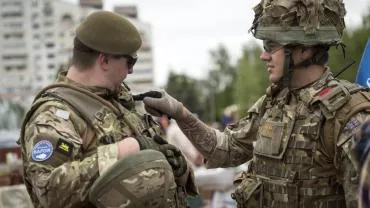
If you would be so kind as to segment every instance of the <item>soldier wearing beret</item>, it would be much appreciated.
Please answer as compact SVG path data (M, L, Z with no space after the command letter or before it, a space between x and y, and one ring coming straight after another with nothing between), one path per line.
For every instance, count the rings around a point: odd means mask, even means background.
M344 24L345 9L342 0L328 0L324 1L308 0L263 0L254 8L255 16L251 30L256 38L263 40L264 50L260 56L261 61L265 61L270 84L265 94L255 103L241 120L228 126L223 132L211 128L195 117L178 101L163 91L161 98L144 98L147 111L154 115L165 113L175 119L182 130L207 160L207 165L212 168L236 166L250 160L249 170L235 181L236 189L232 196L237 202L239 207L295 207L357 207L358 189L358 168L352 149L354 145L354 135L365 121L370 119L370 95L368 91L357 85L334 77L327 64L329 58L328 51L331 46L340 45Z
M135 111L133 98L127 86L122 83L127 75L132 73L137 57L136 51L140 48L142 41L138 31L130 21L120 15L106 11L98 11L89 15L76 30L72 61L71 65L67 72L60 73L55 83L43 89L36 97L24 121L19 142L22 148L23 167L25 184L35 207L185 207L185 193L196 194L196 192L187 163L179 150L161 138L159 125L148 115L142 115ZM155 152L147 153L148 148ZM98 178L99 183L94 184Z

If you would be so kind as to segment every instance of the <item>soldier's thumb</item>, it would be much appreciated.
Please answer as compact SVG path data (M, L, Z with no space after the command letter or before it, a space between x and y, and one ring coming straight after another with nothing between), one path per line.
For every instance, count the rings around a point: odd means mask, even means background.
M143 100L143 101L145 105L150 107L156 109L160 106L157 105L161 104L159 102L159 99L158 98L146 97Z

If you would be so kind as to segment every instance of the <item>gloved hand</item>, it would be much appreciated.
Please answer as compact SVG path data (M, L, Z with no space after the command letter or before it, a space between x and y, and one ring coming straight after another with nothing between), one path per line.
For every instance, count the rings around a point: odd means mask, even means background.
M173 170L173 172L176 179L176 177L180 177L187 172L187 164L186 160L179 149L173 145L168 143L168 142L161 137L157 135L152 138L154 139L144 136L137 137L135 138L138 142L140 147L140 150L147 149L151 149L159 151L163 153L166 157Z
M163 90L159 92L163 95L159 98L149 97L144 97L143 101L145 105L145 110L146 108L147 112L155 116L161 116L162 114L166 114L170 117L177 119L181 118L181 117L183 113L183 104L174 98L169 95Z
M173 171L175 178L177 178L183 176L186 172L188 167L187 166L187 162L181 151L175 146L169 143L161 137L157 135L153 137L155 142L156 141L159 145L160 143L159 149L166 157L173 170Z

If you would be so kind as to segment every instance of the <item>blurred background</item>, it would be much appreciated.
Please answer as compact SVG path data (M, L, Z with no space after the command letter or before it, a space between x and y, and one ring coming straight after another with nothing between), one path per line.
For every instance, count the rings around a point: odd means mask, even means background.
M134 69L134 73L128 76L126 82L135 94L153 89L164 88L170 94L181 101L204 121L222 130L227 124L243 116L248 108L252 104L264 93L267 86L267 76L264 63L258 59L262 49L262 43L254 39L248 31L254 18L253 8L260 0L189 0L185 1L173 0L43 0L0 0L0 166L0 176L12 171L13 166L5 165L15 161L19 156L19 149L15 142L19 136L20 125L26 111L30 107L34 95L43 87L53 82L58 71L67 69L72 50L75 27L90 13L101 9L113 11L128 17L138 27L143 39L143 44L139 52L139 60ZM336 72L353 59L357 62L339 76L341 78L354 81L363 51L370 34L370 0L345 1L347 12L345 20L347 28L344 34L345 55L340 47L331 49L329 64L333 72ZM13 172L13 176L0 177L0 184L17 184L17 174Z

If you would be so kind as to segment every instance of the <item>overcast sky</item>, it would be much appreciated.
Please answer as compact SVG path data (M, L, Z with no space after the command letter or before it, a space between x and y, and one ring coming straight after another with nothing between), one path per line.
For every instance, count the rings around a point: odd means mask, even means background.
M220 43L225 44L234 62L241 54L242 47L255 38L248 32L252 22L254 14L252 10L253 6L257 4L260 0L104 0L105 4L104 10L112 10L114 5L118 5L133 4L137 5L140 19L145 22L150 23L152 27L152 41L154 52L155 85L160 86L165 85L170 68L177 72L183 72L195 78L204 78L207 74L210 62L209 51L216 48ZM361 24L362 15L370 8L370 0L344 0L347 10L346 21L347 27L352 28ZM78 0L63 0L76 3Z

